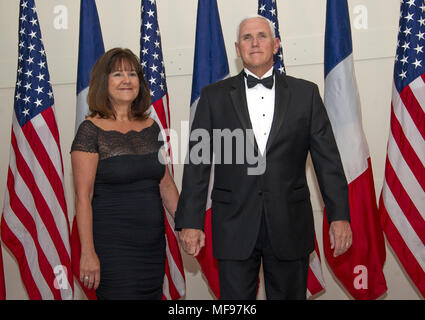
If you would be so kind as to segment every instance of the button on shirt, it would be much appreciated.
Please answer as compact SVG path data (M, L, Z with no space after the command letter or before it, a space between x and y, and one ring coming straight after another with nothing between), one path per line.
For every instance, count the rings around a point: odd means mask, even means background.
M272 88L268 89L261 84L257 84L254 88L248 88L246 76L245 79L244 77L248 109L253 131L260 153L264 154L273 119L275 102L275 80ZM273 66L269 71L264 74L262 78L263 78L273 75ZM244 70L246 74L258 78L257 76L245 68Z

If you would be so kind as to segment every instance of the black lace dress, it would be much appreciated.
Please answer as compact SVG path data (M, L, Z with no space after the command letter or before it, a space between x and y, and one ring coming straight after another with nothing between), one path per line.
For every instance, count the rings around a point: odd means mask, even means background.
M159 126L155 123L139 132L133 131L124 134L117 131L106 131L96 126L90 120L85 120L80 126L72 145L71 151L76 150L100 154L95 180L92 204L93 216L93 234L95 249L100 261L101 279L96 293L99 299L161 299L165 267L165 237L164 212L159 190L159 183L165 172L165 166L160 163L158 156L162 143L158 141Z

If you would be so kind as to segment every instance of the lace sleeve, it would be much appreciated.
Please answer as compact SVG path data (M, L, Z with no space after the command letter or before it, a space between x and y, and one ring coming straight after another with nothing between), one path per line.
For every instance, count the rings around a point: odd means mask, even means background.
M71 151L81 151L93 153L99 153L98 142L98 130L96 126L89 120L84 120L80 125L71 147Z
M167 135L165 131L160 128L158 124L157 124L155 120L153 125L152 125L154 129L155 130L153 130L156 135L156 137L152 142L156 147L157 149L161 149L167 150Z

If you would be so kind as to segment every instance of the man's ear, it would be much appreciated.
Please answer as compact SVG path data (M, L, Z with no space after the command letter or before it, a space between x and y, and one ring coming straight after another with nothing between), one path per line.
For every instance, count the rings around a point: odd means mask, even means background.
M235 42L235 46L236 52L238 57L241 57L239 49L239 43L237 42Z
M279 38L275 38L275 41L273 53L276 54L278 52L280 45L280 40Z

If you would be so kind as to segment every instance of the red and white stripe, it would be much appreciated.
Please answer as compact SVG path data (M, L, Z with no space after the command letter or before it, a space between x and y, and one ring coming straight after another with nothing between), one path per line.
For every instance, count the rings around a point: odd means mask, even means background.
M307 298L312 298L319 293L325 289L325 285L322 272L320 255L317 243L317 240L315 236L315 249L310 255L307 286Z
M381 220L387 239L403 266L422 295L425 296L425 89L424 74L405 87L400 94L393 85L390 131L388 144L384 184L380 200L380 208Z
M185 280L183 264L177 239L174 229L174 219L164 208L166 233L166 269L163 287L163 298L169 300L176 300L185 295ZM156 121L160 127L164 140L164 144L168 152L168 156L172 159L172 152L169 141L164 139L169 139L170 135L167 134L170 127L170 118L168 94L165 94L162 98L153 103L150 109L150 117ZM171 160L168 164L170 173L173 177L174 172Z
M30 299L72 299L73 293L73 281L72 277L69 238L69 224L63 184L63 169L58 130L52 106L29 121L21 128L13 113L10 158L1 228L1 236L3 241L16 258L19 265L23 281Z

